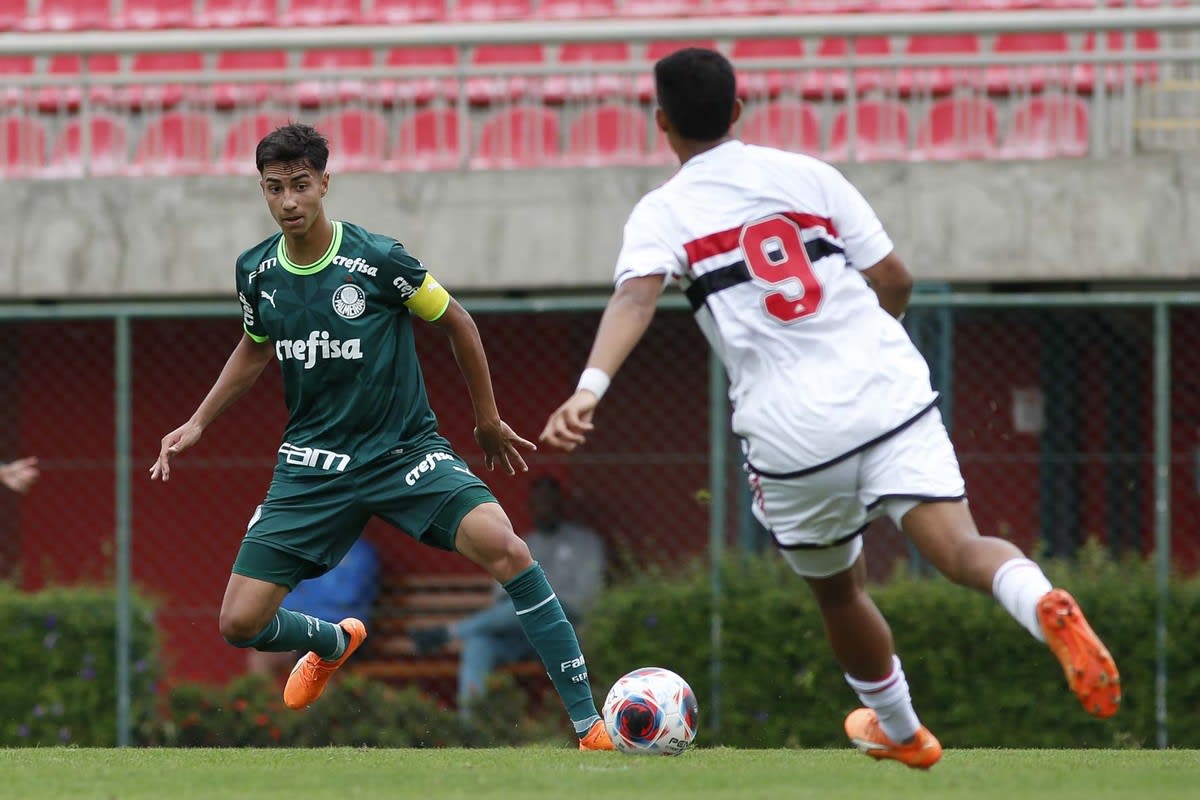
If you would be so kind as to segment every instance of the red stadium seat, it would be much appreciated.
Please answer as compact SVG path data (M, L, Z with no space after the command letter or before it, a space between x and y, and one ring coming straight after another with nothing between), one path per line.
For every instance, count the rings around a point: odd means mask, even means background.
M755 60L794 58L802 58L804 54L803 41L797 38L782 39L762 39L738 40L733 45L730 57L738 71L738 87L740 96L775 97L783 90L793 88L799 83L798 70L787 71L773 70L765 71L753 69Z
M374 62L374 52L369 49L306 50L301 57L301 70L306 75L317 75L321 78L307 78L296 83L288 93L302 108L310 108L333 103L347 103L365 98L368 90L367 80L360 77L338 77L338 71L371 69Z
M198 24L205 27L268 27L276 24L277 0L203 0L203 9L199 16Z
M805 74L803 81L803 95L810 98L841 97L848 91L850 83L849 71L845 67L817 68ZM890 72L880 67L856 67L854 74L854 82L858 94L892 84ZM887 37L877 36L855 38L854 53L856 57L884 56L891 53L891 44ZM823 39L818 46L817 59L847 58L849 51L846 39L833 37Z
M514 75L504 75L505 66L526 66L543 64L545 59L543 46L539 44L523 44L519 45L482 45L475 48L471 58L471 65L477 67L488 67L500 74L468 77L466 85L468 98L472 104L482 105L501 100L513 101L521 98L540 87L540 79L532 76Z
M548 75L543 82L543 96L549 102L590 98L602 99L621 94L628 94L633 78L623 75L603 72L605 64L627 64L631 58L629 44L622 42L605 42L600 43L568 43L561 46L558 53L558 63L571 66L596 65L596 70L585 73Z
M328 140L330 149L329 168L336 172L362 172L380 169L384 165L390 134L390 129L387 120L377 112L355 109L334 112L321 117L313 124Z
M621 12L624 16L635 17L652 17L656 18L690 16L698 13L698 7L702 5L694 0L624 0L621 7Z
M255 151L260 140L274 129L286 125L290 121L288 115L276 112L257 112L237 119L226 132L220 154L218 168L228 174L249 174L255 171Z
M764 145L801 153L818 156L822 153L820 120L816 111L809 105L798 102L778 100L764 105L743 116L737 137L748 144Z
M1087 105L1079 98L1068 96L1040 96L1025 100L1013 110L1011 122L1000 152L1001 157L1010 158L1035 159L1061 157L1079 157L1087 155L1089 148L1090 115Z
M559 163L559 125L557 113L545 108L519 106L498 111L482 125L477 156L473 161L474 166L486 169L545 166Z
M859 101L857 108L853 157L859 161L906 160L910 156L909 133L909 118L907 108L898 101ZM827 156L830 161L843 161L850 157L848 109L842 109L834 119Z
M874 0L866 10L875 12L888 13L914 13L940 11L946 11L954 8L953 0Z
M43 86L36 91L36 105L39 111L50 113L72 112L78 110L83 98L83 87L76 82L67 85ZM81 77L83 62L79 56L67 55L52 56L47 66L47 74L59 77ZM87 71L89 75L111 74L121 72L120 56L113 54L90 55L87 60ZM96 85L90 87L88 91L88 102L99 105L113 104L116 94L113 85Z
M211 123L209 114L192 112L170 112L149 121L144 129L133 158L133 172L146 175L197 175L207 173L213 169Z
M461 157L461 144L458 115L454 109L431 109L421 110L404 120L398 128L396 142L388 157L389 162L400 169L411 170L446 169L459 166Z
M658 60L672 53L682 49L693 47L715 49L715 41L710 39L688 41L653 41L646 44L642 59L648 67L635 75L635 91L638 98L644 102L654 101L656 91L651 67Z
M452 77L415 76L384 79L377 84L375 99L386 105L399 104L425 104L437 97L454 97L457 93L457 80ZM389 51L384 59L390 73L399 76L406 70L416 70L433 67L454 67L458 62L458 52L454 46L396 48Z
M288 54L284 51L232 51L220 53L217 58L216 67L218 74L240 72L254 73L259 72L265 73L274 72L282 74L288 64ZM211 93L214 105L219 109L226 109L238 106L262 103L272 91L281 91L281 87L266 80L256 81L219 81L212 86Z
M376 24L403 24L425 22L441 22L447 19L446 0L374 0L369 20Z
M454 17L458 20L483 22L499 20L516 20L525 19L533 16L533 5L532 0L458 0L457 7Z
M1072 87L1079 91L1089 92L1094 90L1096 82L1097 66L1093 64L1078 64L1072 71ZM1133 49L1138 52L1153 53L1161 47L1158 32L1145 30L1132 33ZM1102 66L1104 81L1108 87L1117 87L1123 85L1125 78L1124 64L1119 63L1110 63ZM1105 38L1105 52L1120 53L1128 49L1130 34L1124 34L1119 31L1109 31ZM1133 78L1138 83L1155 80L1158 76L1158 64L1151 61L1134 63ZM1083 53L1094 53L1096 49L1096 37L1094 32L1089 32L1084 39Z
M22 26L26 20L28 9L28 0L0 0L0 30L11 30Z
M997 155L997 108L989 99L964 97L945 99L932 104L918 131L916 147L913 154L914 159L933 160L951 160L993 158Z
M0 118L0 175L7 177L26 177L38 174L42 170L45 161L47 133L45 125L38 119L21 115L12 115Z
M29 15L21 27L34 31L67 31L97 29L108 27L110 20L110 0L41 0L37 13Z
M945 65L901 67L897 74L897 82L903 92L921 94L945 94L960 86L969 86L977 83L982 74L979 67L954 67ZM907 55L924 57L966 55L977 54L980 50L979 38L972 34L959 35L915 35L910 38L904 51Z
M599 106L584 109L571 123L568 130L565 157L566 163L585 166L622 164L627 165L638 165L647 163L648 127L651 119L642 109L626 106Z
M538 3L537 14L540 18L551 19L562 19L569 20L595 18L612 18L618 15L617 0L542 0Z
M35 72L35 61L33 56L0 56L0 78L10 78L27 79L32 77ZM22 106L29 102L31 91L27 88L16 86L0 88L0 107L7 109L17 106Z
M998 65L985 68L985 79L989 91L996 93L1041 92L1049 83L1067 86L1071 67L1063 64L1053 65L1047 63L1027 65ZM1009 33L996 35L992 50L996 54L1021 55L1026 56L1037 53L1062 54L1069 51L1069 40L1065 33Z
M142 110L147 108L170 109L186 99L193 99L201 95L201 85L196 83L186 84L131 84L116 90L114 103L135 110ZM198 73L204 70L204 55L200 53L172 53L139 53L133 57L132 71L134 75L165 73Z
M710 0L708 7L710 14L728 16L758 16L791 12L793 4L788 0Z
M110 176L123 173L128 168L127 127L121 119L107 115L96 115L91 117L87 127L90 132L90 141L86 149L90 156L85 156L83 119L73 119L60 131L45 172L48 177L76 177L85 175Z
M287 9L279 21L285 26L329 26L362 22L361 6L359 0L288 0Z
M152 29L185 28L195 25L195 0L122 0L120 13L116 18L115 27L129 29Z

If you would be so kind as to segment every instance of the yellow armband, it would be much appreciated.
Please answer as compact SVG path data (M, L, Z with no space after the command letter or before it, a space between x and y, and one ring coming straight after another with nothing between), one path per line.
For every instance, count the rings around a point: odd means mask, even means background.
M404 301L405 306L417 316L426 321L432 322L438 319L444 314L450 303L450 294L427 272L421 285L409 298Z

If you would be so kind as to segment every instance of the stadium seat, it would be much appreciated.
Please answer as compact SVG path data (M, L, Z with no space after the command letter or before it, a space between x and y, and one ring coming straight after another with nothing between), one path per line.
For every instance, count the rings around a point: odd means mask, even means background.
M541 18L570 20L596 18L611 18L618 15L618 5L617 0L540 0L537 7L537 15Z
M113 103L134 110L155 109L166 110L174 107L184 100L202 96L202 85L197 83L179 84L130 83L116 90ZM134 56L131 73L136 76L172 73L201 73L204 68L204 55L200 53L139 53Z
M77 177L85 175L108 176L121 174L128 168L127 129L124 120L108 115L100 114L91 117L87 128L90 132L90 140L87 149L91 157L85 156L83 119L74 119L67 123L58 136L45 172L48 177Z
M744 113L737 137L748 144L764 145L820 157L822 152L820 120L816 111L810 105L794 101L776 100Z
M568 129L564 163L582 166L611 165L638 165L647 163L648 126L651 118L641 109L629 106L606 105L585 108L571 123Z
M656 18L690 16L702 13L700 9L701 4L695 0L623 0L620 11L623 16L632 17L649 17Z
M760 16L765 15L787 13L793 10L793 3L789 0L709 0L708 8L710 14L724 16Z
M739 40L734 43L729 56L737 69L738 90L740 97L775 97L786 89L797 88L799 70L765 70L754 69L754 60L800 58L804 55L804 43L798 38L782 39L761 39Z
M427 103L438 97L453 98L459 89L455 77L414 76L408 77L387 78L376 83L375 99L386 106ZM416 71L425 68L439 68L454 67L458 62L458 50L452 46L394 48L385 55L385 63L390 73L399 76L406 70Z
M287 114L275 112L257 112L237 119L226 132L220 154L217 169L227 174L249 174L255 171L255 151L260 140L274 129L286 125L290 120Z
M454 109L430 108L421 110L402 121L398 128L395 145L388 155L388 161L399 169L412 170L447 169L459 166L461 157L461 144L458 115Z
M0 0L0 30L10 30L18 28L24 24L27 16L28 8L27 0Z
M330 151L329 165L331 170L342 172L361 172L381 169L384 165L389 141L390 129L387 121L381 113L359 109L353 109L329 113L317 119L313 124L328 140Z
M499 20L519 20L528 18L533 16L533 5L532 0L458 0L456 9L453 15L454 19L461 21L482 22L487 22Z
M963 97L949 98L935 102L930 108L918 130L913 158L921 160L954 160L992 158L997 155L997 111L994 103L984 98Z
M27 80L35 74L35 61L33 56L0 56L0 78L15 78L19 80ZM19 86L7 86L0 89L0 107L7 109L27 104L31 95L31 89Z
M160 29L192 27L195 23L195 0L122 0L120 12L116 17L114 27L126 29Z
M635 91L638 99L644 102L650 102L654 100L656 91L652 71L653 64L660 59L678 50L693 47L715 49L715 40L705 39L689 41L653 41L646 44L642 59L646 67L635 75Z
M1037 159L1060 157L1079 157L1087 155L1089 148L1090 112L1085 102L1073 96L1043 96L1026 99L1013 110L1011 121L999 155L1005 158Z
M548 75L543 82L543 97L548 102L583 99L603 99L622 94L628 95L633 80L630 76L603 72L605 64L627 64L630 60L630 49L628 44L623 42L603 42L599 43L568 43L560 46L557 60L559 64L574 66L597 65L594 72L568 74L564 73Z
M848 92L850 81L849 71L844 67L831 67L812 70L803 75L802 91L805 97L812 99L826 97L841 98ZM893 84L889 71L879 67L860 67L855 69L854 82L858 94ZM855 38L854 54L858 57L884 56L891 54L891 45L888 37L876 36ZM827 37L820 42L816 55L818 59L842 59L847 57L849 51L846 39L837 37Z
M989 91L996 94L1041 92L1050 83L1063 87L1067 85L1071 68L1064 64L1055 65L1047 64L996 65L985 68L985 80ZM992 50L995 54L1018 55L1027 56L1038 53L1051 54L1063 54L1069 52L1069 40L1065 33L1005 33L996 35Z
M78 110L83 98L83 88L80 84L83 62L79 56L69 55L56 55L51 58L46 69L48 75L63 78L80 78L80 82L42 86L36 92L36 106L39 111L50 113L72 112ZM86 63L88 75L119 73L121 69L120 57L114 54L89 55ZM114 102L117 93L112 85L95 84L88 89L88 101L97 105L108 105Z
M539 65L545 63L544 47L539 44L523 44L519 45L481 45L473 49L470 63L474 67L487 67L496 74L470 76L466 80L467 97L472 104L483 105L498 101L515 101L541 88L541 79L533 76L519 75L504 75L505 67Z
M547 108L530 106L518 106L501 110L489 118L481 127L478 150L473 162L474 167L488 169L546 166L559 163L559 125L557 113Z
M302 74L320 76L320 78L304 78L291 87L289 94L301 108L312 108L333 103L347 103L365 98L368 91L368 80L361 77L339 77L337 73L343 71L371 69L374 62L374 52L369 49L330 49L326 50L309 50L304 52L300 62Z
M210 115L204 113L175 111L159 116L147 122L134 154L132 172L144 175L199 175L213 170L211 122Z
M1096 82L1097 66L1093 64L1077 64L1071 72L1072 86L1076 91L1089 92L1094 90ZM1155 31L1142 30L1133 33L1133 50L1140 52L1153 53L1160 48L1159 34ZM1124 64L1119 63L1110 63L1103 66L1104 83L1113 88L1123 85L1125 78ZM1134 63L1133 78L1138 83L1155 80L1158 76L1158 64L1151 61ZM1130 36L1119 31L1108 31L1105 40L1105 52L1120 53L1127 49ZM1094 53L1096 49L1096 37L1094 32L1089 32L1085 37L1082 48L1084 53Z
M268 27L276 24L277 14L277 0L202 0L203 8L198 19L198 25L205 27Z
M864 10L869 12L890 13L919 13L924 12L947 11L954 8L953 0L872 0Z
M903 66L897 72L897 83L902 92L922 95L933 94L945 94L960 86L976 85L983 74L979 66L972 67L941 65L925 66ZM977 54L980 50L979 38L972 34L959 35L915 35L910 37L905 49L906 55L918 57L957 56Z
M288 54L284 51L232 51L220 53L216 60L216 73L257 72L273 72L281 74L288 66ZM268 80L256 81L219 81L212 86L211 91L212 101L217 109L228 109L238 106L259 104L264 101L273 90L279 91L280 86Z
M110 0L40 0L37 12L27 16L21 27L31 31L69 31L99 29L108 27L110 20Z
M362 22L361 5L359 0L287 0L287 9L280 18L281 25L290 26L330 26Z
M426 22L441 22L447 19L447 0L374 0L368 21L377 24L402 24Z
M909 116L906 106L896 101L861 101L857 105L853 158L858 161L906 160L910 156L909 133ZM829 161L844 161L850 157L849 136L849 112L844 107L835 117L832 127L829 147L826 154Z
M0 119L0 175L7 177L28 177L38 174L44 166L46 151L47 130L44 124L38 119L22 115L10 115Z

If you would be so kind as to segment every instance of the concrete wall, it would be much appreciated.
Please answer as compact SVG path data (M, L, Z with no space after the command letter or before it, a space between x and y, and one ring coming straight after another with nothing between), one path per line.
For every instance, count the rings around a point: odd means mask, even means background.
M1200 278L1200 159L1185 154L1137 157L1129 160L849 165L844 169L877 210L918 279L945 281L1151 280ZM102 179L5 183L0 202L6 236L0 243L0 298L231 297L232 265L237 253L273 232L273 226L253 175L245 178ZM334 177L326 206L333 215L400 238L453 292L513 289L607 288L624 221L636 199L670 175L670 169L594 169L541 171L347 175Z

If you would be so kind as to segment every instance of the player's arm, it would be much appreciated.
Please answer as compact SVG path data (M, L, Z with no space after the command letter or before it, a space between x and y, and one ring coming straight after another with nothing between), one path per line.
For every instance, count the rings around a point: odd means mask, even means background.
M595 409L609 382L623 364L651 324L663 286L663 277L660 273L628 278L620 284L606 306L584 371L574 394L552 414L540 436L540 440L555 447L569 451L584 443L586 433L593 429L592 419Z
M900 318L908 306L914 282L911 274L899 257L894 250L881 260L861 273L878 296L881 307L894 317Z
M498 462L508 475L514 475L518 469L523 472L529 470L520 451L537 449L535 445L519 436L501 419L496 402L486 355L476 324L468 312L455 300L447 295L447 302L442 313L430 321L446 334L458 366L467 384L475 415L475 437L485 455L485 464L490 471Z
M162 438L159 457L150 469L151 478L167 481L170 475L169 458L195 445L208 425L247 391L251 388L275 352L269 340L258 341L248 333L244 334L227 361L217 379L190 419L181 426Z

